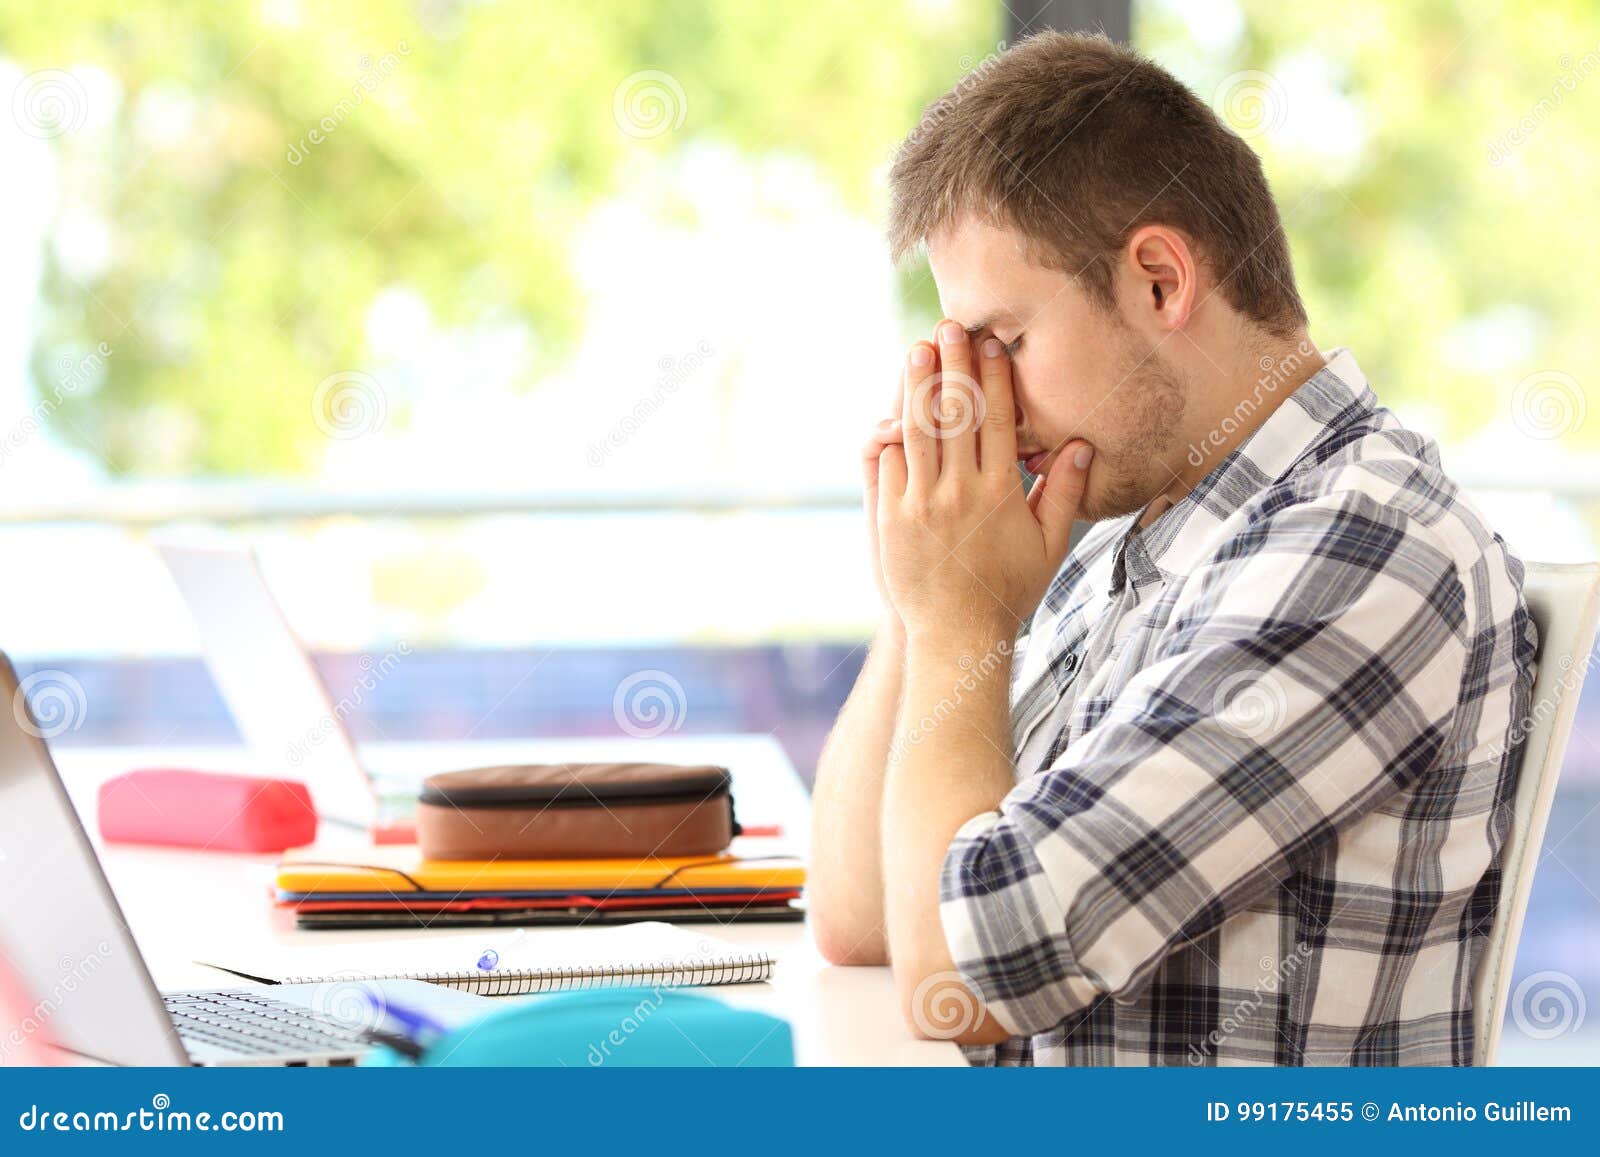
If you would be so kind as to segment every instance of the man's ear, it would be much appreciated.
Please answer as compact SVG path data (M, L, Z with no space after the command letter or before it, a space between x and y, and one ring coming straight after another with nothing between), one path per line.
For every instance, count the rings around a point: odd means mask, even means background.
M1133 306L1136 318L1142 318L1159 330L1170 331L1183 328L1198 303L1198 266L1191 248L1183 236L1169 227L1154 224L1143 226L1132 234L1123 251L1123 269L1134 288Z

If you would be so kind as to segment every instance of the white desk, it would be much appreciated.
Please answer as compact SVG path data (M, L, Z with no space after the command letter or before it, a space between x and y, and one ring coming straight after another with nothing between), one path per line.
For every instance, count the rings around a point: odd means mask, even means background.
M240 748L61 748L54 755L158 985L167 989L217 986L235 979L192 962L222 942L232 946L316 944L428 935L424 930L301 931L294 927L292 914L272 906L271 888L276 857L100 844L94 822L96 790L105 778L139 766L182 766L221 770L250 770L248 754ZM714 993L730 1002L782 1016L792 1024L799 1064L960 1066L965 1063L955 1045L912 1039L900 1018L888 969L830 967L816 952L807 928L798 924L752 924L727 927L695 926L728 940L769 950L778 963L770 983L719 987ZM504 762L657 758L667 761L720 763L732 769L739 816L747 824L782 824L786 848L803 852L809 832L809 797L779 743L767 736L674 736L651 740L537 740L431 744L374 744L363 748L363 756L382 777L421 777L431 772ZM332 853L359 845L355 834L326 827L316 845Z

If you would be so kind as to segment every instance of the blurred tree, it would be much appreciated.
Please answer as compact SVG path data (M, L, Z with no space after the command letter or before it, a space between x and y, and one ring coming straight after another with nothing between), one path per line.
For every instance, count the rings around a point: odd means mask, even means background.
M665 0L656 3L270 0L247 4L62 1L0 7L0 55L22 69L12 114L55 152L61 188L60 226L48 256L34 377L46 385L66 359L103 340L114 348L103 384L65 399L61 427L122 472L259 474L308 471L327 442L304 419L317 383L365 365L368 310L385 288L415 291L444 325L521 323L534 337L527 386L568 350L585 313L568 272L568 240L594 202L626 181L630 158L717 138L748 152L810 157L866 216L878 215L882 169L921 109L996 48L1003 9L987 0L897 0L883 4ZM1591 127L1600 121L1600 22L1590 1L1393 4L1352 0L1337 10L1247 0L1242 6L1151 0L1136 6L1136 40L1218 105L1262 153L1281 206L1319 342L1354 346L1385 399L1435 407L1442 433L1460 439L1497 418L1529 419L1517 383L1549 374L1535 403L1568 408L1561 436L1591 445L1600 440L1600 414L1583 419L1600 356L1592 267L1600 225L1590 206L1600 161ZM920 327L938 308L924 269L901 278L909 312ZM85 222L105 223L107 257L85 267L69 241ZM102 121L73 102L111 108Z
M1433 433L1463 440L1492 423L1509 423L1533 437L1600 446L1600 331L1594 324L1600 290L1581 275L1600 258L1600 219L1591 208L1600 176L1600 11L1591 0L1386 3L1381 0L1349 0L1336 8L1245 0L1234 38L1217 15L1229 8L1165 0L1137 6L1136 40L1215 104L1261 153L1280 207L1319 346L1350 345L1384 400L1427 406Z
M568 272L567 240L596 199L616 189L631 156L715 137L750 152L809 156L869 216L875 184L895 142L972 57L995 47L999 6L916 0L867 5L835 0L798 6L730 0L666 0L656 3L287 0L226 4L66 0L57 4L0 6L0 54L24 72L12 104L29 135L49 138L62 184L58 224L102 220L111 242L108 260L86 274L56 242L47 252L44 329L36 347L35 378L46 387L65 359L104 340L114 349L100 387L66 397L59 427L122 472L264 474L312 469L326 441L305 418L317 383L364 366L367 311L383 289L399 286L420 294L443 325L523 323L535 339L527 385L571 346L584 312Z

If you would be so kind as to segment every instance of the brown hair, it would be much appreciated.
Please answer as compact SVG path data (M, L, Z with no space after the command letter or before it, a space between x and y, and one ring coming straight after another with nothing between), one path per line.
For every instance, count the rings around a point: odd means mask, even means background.
M1115 257L1137 227L1157 222L1183 232L1218 279L1221 294L1235 309L1277 336L1289 336L1307 324L1279 216L1257 155L1205 103L1167 71L1133 50L1097 35L1042 32L981 65L928 108L895 157L890 176L890 245L895 261L968 212L987 214L1030 239L1034 260L1073 275L1097 304L1113 310L1112 273Z

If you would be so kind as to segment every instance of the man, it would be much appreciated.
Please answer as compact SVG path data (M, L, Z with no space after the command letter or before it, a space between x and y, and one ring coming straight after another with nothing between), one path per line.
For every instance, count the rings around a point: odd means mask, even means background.
M1472 1062L1471 981L1498 897L1498 861L1515 784L1513 721L1525 716L1536 637L1521 596L1522 567L1442 471L1435 446L1378 405L1350 351L1313 346L1277 212L1256 156L1198 98L1156 65L1101 38L1048 34L1030 38L936 104L902 149L890 174L894 255L924 243L947 319L908 355L893 415L874 431L864 456L867 509L884 620L818 767L811 903L818 946L836 964L891 964L908 1023L919 1035L960 1041L976 1064L1466 1064ZM1068 555L1074 518L1096 524ZM1016 466L1039 478L1024 493Z

